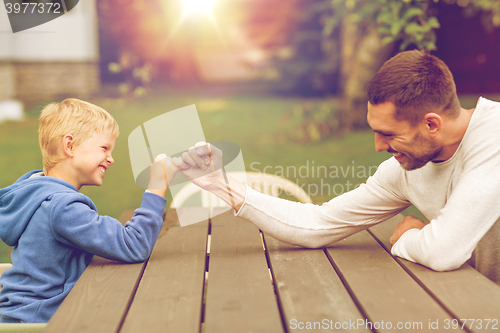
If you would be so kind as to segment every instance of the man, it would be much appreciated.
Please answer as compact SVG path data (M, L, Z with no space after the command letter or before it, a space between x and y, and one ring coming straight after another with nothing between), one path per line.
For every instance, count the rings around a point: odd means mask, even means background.
M480 272L500 285L500 222L500 205L496 202L500 196L500 104L480 97L475 109L467 110L460 106L451 72L441 60L425 52L415 50L400 53L386 62L372 80L367 89L369 101L367 119L375 134L375 147L377 151L388 151L394 156L382 163L375 174L365 184L322 205L303 204L263 195L228 177L229 184L225 183L220 167L222 153L214 147L203 143L198 144L183 155L183 161L175 161L186 176L199 186L216 194L235 208L237 215L250 221L265 232L285 242L307 247L321 247L386 220L413 204L432 222L427 224L412 216L406 216L393 233L391 240L393 254L439 271L453 270L468 261Z

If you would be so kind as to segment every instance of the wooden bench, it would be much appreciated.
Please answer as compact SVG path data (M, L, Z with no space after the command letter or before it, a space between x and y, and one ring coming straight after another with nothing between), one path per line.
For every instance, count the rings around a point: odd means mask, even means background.
M209 210L204 208L179 208L190 210L190 214L206 217L206 221L185 227L178 227L176 210L169 210L166 216L164 229L148 262L139 264L127 264L95 258L46 327L45 332L124 332L128 333L145 332L218 332L337 332L341 331L364 332L408 331L431 332L455 331L476 332L498 332L500 328L500 288L473 269L466 265L455 271L439 273L390 255L388 240L401 216L395 218L322 249L305 249L283 243L263 234L253 224L235 217L231 211L209 219ZM126 211L121 220L126 221L131 217L132 211Z

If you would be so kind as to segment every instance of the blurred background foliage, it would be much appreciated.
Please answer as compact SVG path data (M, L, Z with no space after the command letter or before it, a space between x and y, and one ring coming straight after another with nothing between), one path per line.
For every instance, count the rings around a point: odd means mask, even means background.
M256 0L223 1L214 2L213 16L194 15L183 18L182 25L178 18L182 16L182 1L157 1L145 3L137 0L101 0L99 4L102 68L106 80L117 81L122 94L131 97L144 95L152 84L167 81L178 86L190 86L204 83L195 51L215 34L210 35L211 26L216 25L220 37L227 24L237 22L247 39L262 52L259 61L248 59L247 66L256 72L259 80L276 94L326 98L313 108L310 104L301 106L287 116L296 118L297 126L293 132L294 138L309 142L316 142L366 127L366 86L383 62L398 51L417 48L438 52L437 31L446 12L453 11L458 21L471 19L490 35L500 24L500 1L494 0ZM326 100L332 96L339 98L340 103L330 103ZM331 112L328 116L323 112L329 105Z
M253 39L269 53L269 60L279 79L277 86L279 90L293 94L337 95L341 100L334 110L336 120L327 122L330 130L324 130L325 120L321 115L322 105L316 108L320 114L316 117L312 117L306 112L296 114L303 121L296 129L302 132L301 138L314 142L357 129L367 128L366 117L366 87L369 81L384 62L396 52L414 48L435 51L437 47L436 30L441 27L437 16L439 11L447 10L446 6L455 6L462 9L464 18L478 17L486 30L490 32L500 25L500 1L494 0L468 1L440 0L297 0L284 2L277 0L253 1L246 26ZM279 17L270 13L280 13Z

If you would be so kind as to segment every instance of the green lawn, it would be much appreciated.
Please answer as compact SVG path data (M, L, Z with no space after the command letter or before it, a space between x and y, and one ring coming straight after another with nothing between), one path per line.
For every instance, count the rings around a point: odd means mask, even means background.
M308 192L315 203L321 203L352 188L366 179L382 161L390 156L386 153L375 153L373 145L373 132L367 131L354 133L343 138L317 144L300 144L281 139L277 140L277 134L287 129L280 121L285 112L305 100L302 99L278 97L265 94L256 94L227 93L222 90L216 91L199 90L193 89L188 92L165 89L161 92L158 88L153 95L144 99L131 101L98 97L88 100L110 111L120 125L121 134L113 155L116 163L108 170L103 186L83 188L82 192L89 196L95 203L101 215L109 215L118 218L124 209L136 207L140 204L142 189L135 185L129 159L127 141L130 132L144 122L163 113L188 105L196 104L207 141L228 141L238 144L241 148L247 171L264 171L286 177L299 184ZM41 155L38 148L37 127L37 117L42 105L27 110L28 118L22 122L9 122L0 124L0 188L6 187L27 171L41 167ZM3 247L0 251L0 262L6 262L10 260L7 249ZM473 107L476 98L464 98L465 107ZM413 215L419 212L410 211Z

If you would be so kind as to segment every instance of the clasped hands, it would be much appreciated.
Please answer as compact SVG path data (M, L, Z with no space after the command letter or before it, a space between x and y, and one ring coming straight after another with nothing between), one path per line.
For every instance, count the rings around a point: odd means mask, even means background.
M159 189L165 191L174 178L177 172L181 172L194 184L206 190L213 190L216 184L224 182L224 178L222 160L222 151L214 146L204 142L199 142L185 152L179 157L172 158L164 154L158 155L151 166L150 175L150 180L148 188L151 191Z
M167 188L169 183L172 181L176 173L180 171L194 184L203 189L209 191L224 201L238 212L241 207L246 197L246 185L225 174L223 167L222 151L209 143L200 142L179 157L171 158L167 157L163 159L169 163L162 162L166 170L168 171L164 172L166 181L162 188ZM160 169L156 165L155 169Z

